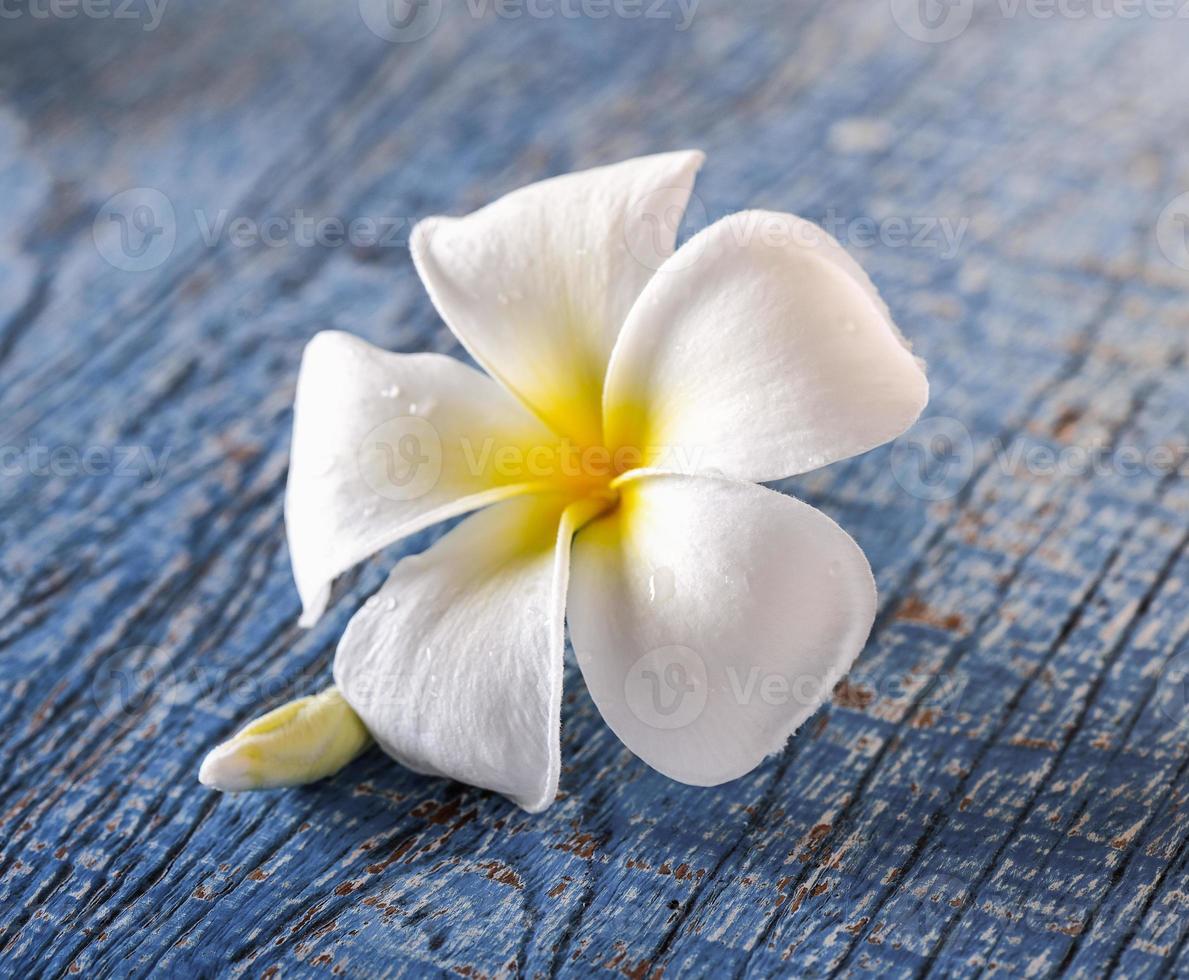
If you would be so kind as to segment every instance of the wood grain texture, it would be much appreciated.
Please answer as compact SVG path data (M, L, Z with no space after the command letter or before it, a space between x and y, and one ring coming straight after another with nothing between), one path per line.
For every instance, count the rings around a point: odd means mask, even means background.
M366 29L353 4L171 1L153 31L141 20L14 16L0 26L0 830L0 970L6 975L205 975L724 976L1189 975L1189 763L1186 438L1189 433L1189 275L1157 245L1158 216L1189 184L1189 21L1148 17L1037 18L988 3L954 41L922 44L898 29L887 3L699 3L687 31L663 18L504 16L493 6L447 0L438 27L417 43L388 43ZM840 521L868 552L881 591L877 628L849 680L781 753L747 777L710 791L671 783L633 758L602 723L572 666L564 705L562 798L532 818L492 794L412 774L372 752L329 781L300 790L229 798L203 790L195 776L204 751L262 709L324 684L337 636L399 555L429 542L425 534L352 572L317 629L299 631L281 514L294 380L304 342L334 325L393 349L460 352L430 307L402 245L411 222L432 212L462 213L508 189L555 172L684 145L709 152L697 196L710 219L749 205L883 223L884 240L869 243L855 224L840 229L930 366L933 429L784 486ZM105 262L92 227L112 194L153 187L172 203L176 244L155 268L131 273ZM208 244L203 220L294 216L401 220L391 247ZM889 218L933 229L917 244L888 239ZM1077 455L1100 446L1131 450L1094 469Z

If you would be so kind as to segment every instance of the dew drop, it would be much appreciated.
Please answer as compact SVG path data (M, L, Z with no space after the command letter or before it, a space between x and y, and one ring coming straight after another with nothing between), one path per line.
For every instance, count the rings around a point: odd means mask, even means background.
M666 566L660 566L649 577L649 601L653 603L668 601L675 594L675 576L673 570Z
M410 402L408 409L410 415L414 415L414 416L418 414L418 403L414 402Z
M396 609L397 605L396 599L392 597L389 597L384 600L383 607L385 611L392 611Z

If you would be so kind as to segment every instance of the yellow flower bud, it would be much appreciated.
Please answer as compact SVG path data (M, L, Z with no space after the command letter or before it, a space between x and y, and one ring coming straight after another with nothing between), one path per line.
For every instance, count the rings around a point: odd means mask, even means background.
M371 738L364 725L333 685L319 694L298 699L281 706L248 724L233 737L208 753L200 768L199 779L202 784L223 791L254 790L299 785L312 782L334 774L369 746Z

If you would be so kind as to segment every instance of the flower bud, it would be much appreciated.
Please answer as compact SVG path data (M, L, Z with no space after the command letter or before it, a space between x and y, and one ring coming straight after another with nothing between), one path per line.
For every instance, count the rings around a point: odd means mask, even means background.
M250 723L234 736L208 753L200 768L199 779L202 784L223 791L255 790L306 784L334 774L369 746L371 738L364 725L333 685L319 694L294 700L271 711Z

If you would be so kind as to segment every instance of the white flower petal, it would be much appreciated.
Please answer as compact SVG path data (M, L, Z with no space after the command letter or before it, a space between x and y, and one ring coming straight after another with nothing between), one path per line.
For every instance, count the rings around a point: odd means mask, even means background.
M498 472L498 448L556 444L556 437L493 381L454 359L436 354L398 354L384 351L345 333L331 331L317 334L306 348L297 387L290 472L285 503L286 524L294 575L304 607L303 625L310 625L323 613L334 577L393 542L432 524L523 491L532 483L521 469L502 475Z
M604 400L607 444L666 452L658 466L686 471L718 470L731 477L763 482L801 473L866 451L897 436L915 421L928 399L928 386L923 371L902 340L870 280L852 258L820 228L791 215L752 211L732 215L693 237L654 276L631 311L610 363Z
M623 483L620 508L580 530L574 540L568 611L571 640L589 690L607 723L633 752L662 773L688 784L715 785L746 773L772 752L822 703L862 649L875 615L875 587L866 559L852 539L826 516L805 504L762 487L717 478L653 473Z
M420 773L445 776L502 793L532 813L545 808L555 797L560 766L560 708L563 665L563 621L572 527L561 518L565 501L556 495L535 495L505 501L468 518L421 555L401 560L383 587L352 620L338 647L334 665L335 682L384 752Z
M587 446L601 443L601 391L608 358L628 311L653 272L673 250L678 225L704 154L687 150L650 156L549 179L514 191L466 218L433 217L415 226L410 246L416 267L439 313L476 360L559 432Z

